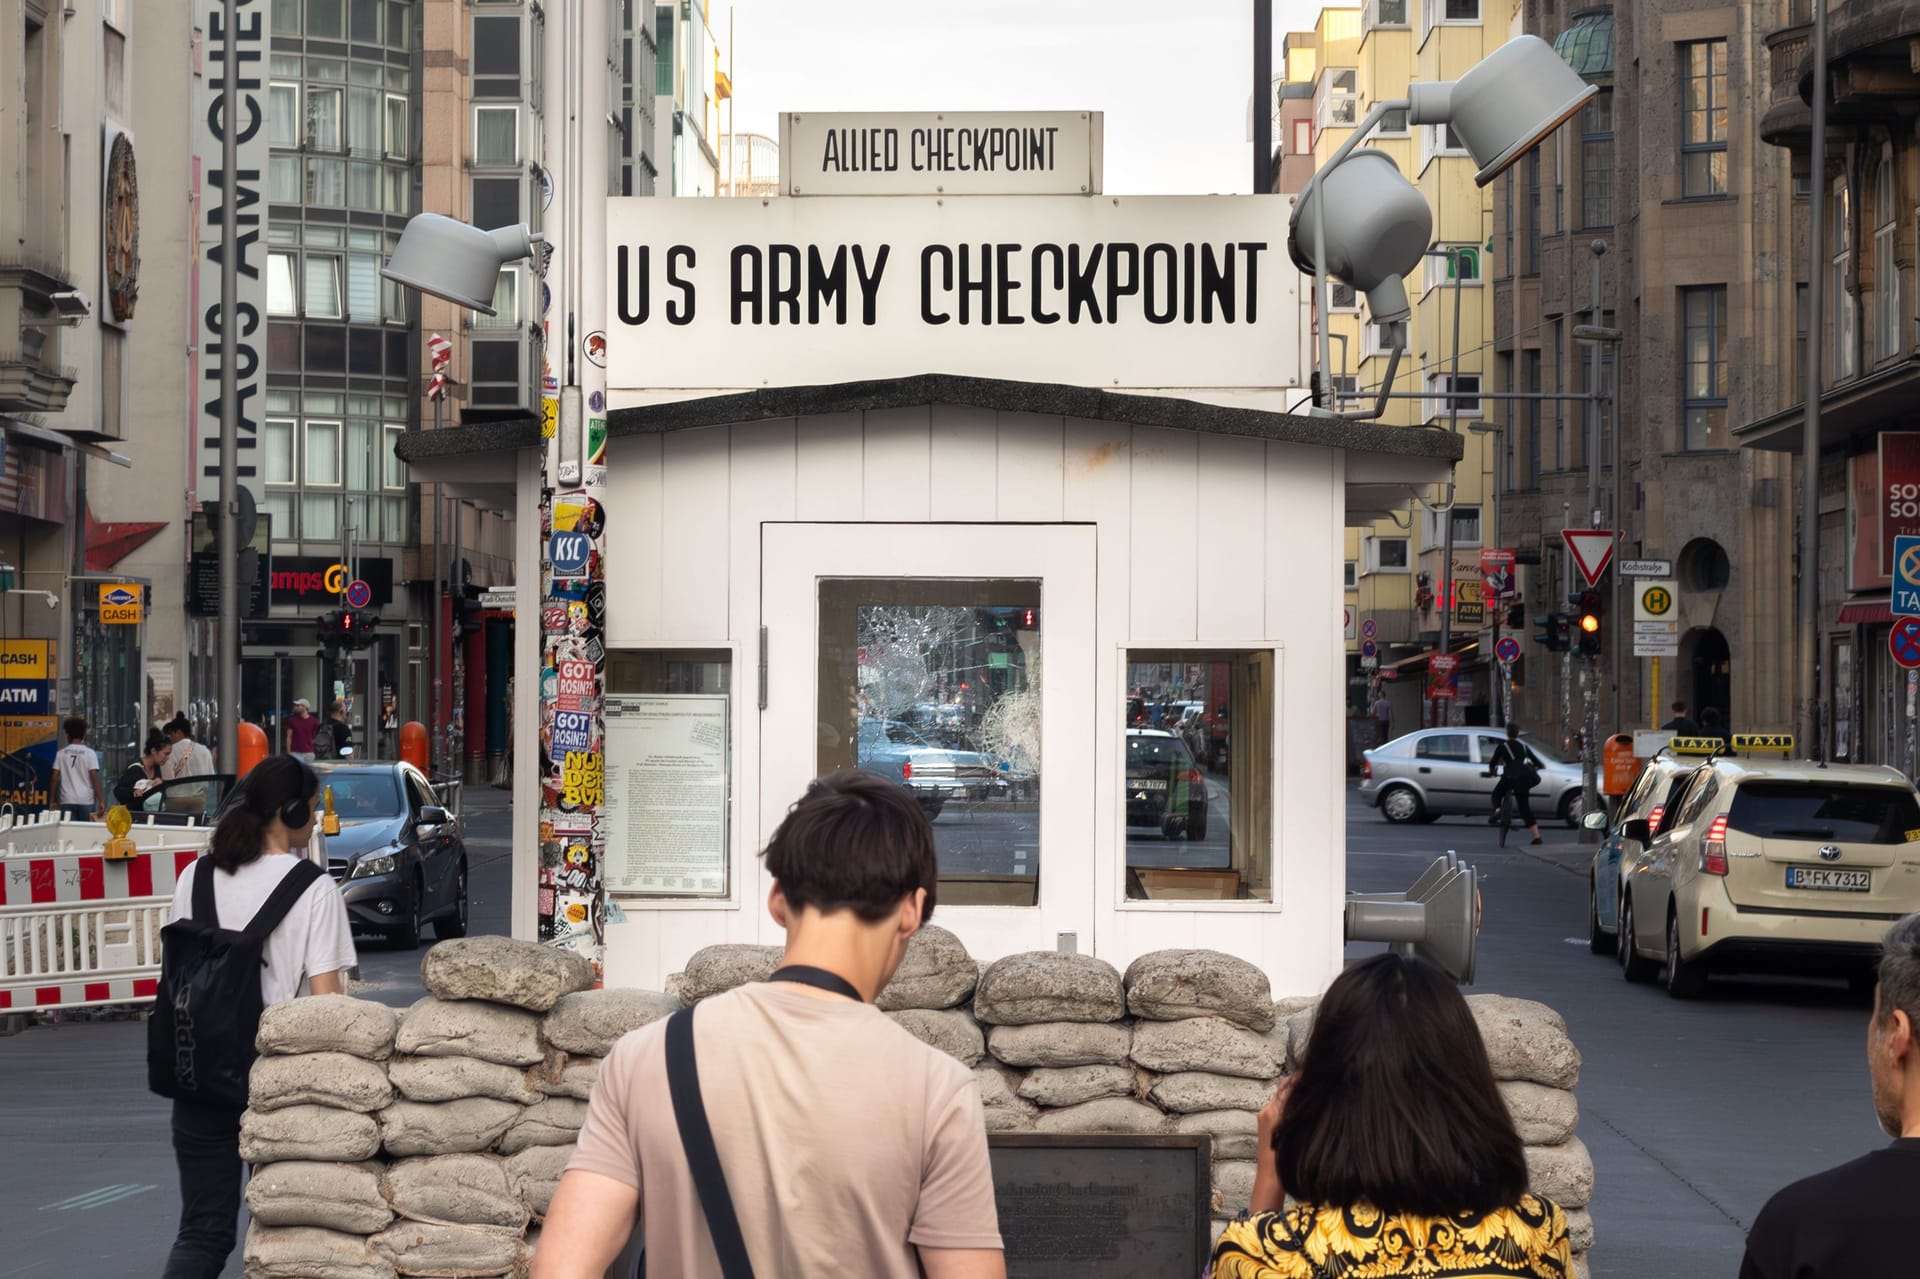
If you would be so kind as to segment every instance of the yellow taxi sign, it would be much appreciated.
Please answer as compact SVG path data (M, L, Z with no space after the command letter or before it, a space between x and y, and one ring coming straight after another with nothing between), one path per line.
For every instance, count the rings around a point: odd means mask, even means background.
M99 586L98 604L99 620L101 624L139 624L143 619L144 591L139 585L123 583L104 583Z
M1718 737L1684 736L1676 736L1668 744L1668 749L1677 755L1714 755L1722 753L1726 748L1726 740Z
M1773 752L1791 753L1795 746L1795 740L1793 734L1734 734L1731 739L1731 746L1734 751Z

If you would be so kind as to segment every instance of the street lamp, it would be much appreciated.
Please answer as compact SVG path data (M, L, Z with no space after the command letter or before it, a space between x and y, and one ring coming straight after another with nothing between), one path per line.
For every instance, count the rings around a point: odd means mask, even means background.
M1410 126L1448 125L1479 166L1475 183L1485 186L1584 106L1599 91L1571 69L1547 43L1536 36L1522 35L1501 46L1456 81L1411 84L1408 98L1376 102L1354 131L1313 175L1297 202L1288 248L1297 265L1314 275L1318 330L1319 373L1323 381L1331 374L1330 341L1325 318L1330 308L1329 275L1368 292L1370 311L1377 300L1389 313L1372 312L1373 322L1392 322L1405 314L1405 289L1384 287L1389 276L1396 281L1416 266L1421 252L1407 253L1406 236L1413 225L1404 214L1379 216L1371 204L1386 199L1398 210L1406 196L1382 171L1393 166L1380 152L1358 150L1360 143L1391 113L1405 110ZM1397 330L1382 390L1373 407L1331 414L1354 420L1382 417L1406 337ZM1365 165L1357 178L1341 172L1352 161ZM1329 235L1329 225L1340 229L1337 238Z
M531 256L541 236L522 223L487 231L443 215L425 212L411 218L386 265L380 270L383 277L488 316L495 315L492 303L499 271L507 263Z

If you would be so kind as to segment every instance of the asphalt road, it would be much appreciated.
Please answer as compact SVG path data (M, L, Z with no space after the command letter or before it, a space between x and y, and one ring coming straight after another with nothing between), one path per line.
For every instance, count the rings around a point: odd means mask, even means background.
M992 798L979 801L950 800L933 823L939 865L944 873L955 874L1032 875L1039 865L1038 802ZM1197 841L1164 836L1157 825L1129 827L1127 857L1130 866L1219 868L1229 865L1228 828L1229 789L1219 775L1208 774L1207 783L1209 818L1204 839Z
M1788 1181L1864 1153L1882 1142L1872 1117L1863 1052L1866 1009L1836 984L1740 981L1718 983L1705 1001L1678 1005L1654 987L1626 985L1613 961L1589 955L1584 941L1585 879L1568 871L1583 857L1570 831L1550 826L1544 848L1498 850L1490 827L1456 818L1425 826L1390 827L1349 792L1349 882L1356 891L1403 888L1439 851L1456 849L1482 872L1486 912L1477 989L1543 1000L1562 1012L1583 1055L1581 1133L1597 1164L1595 1276L1652 1279L1735 1275L1745 1230L1771 1192ZM124 1022L46 1024L0 1041L0 1202L10 1210L0 1277L124 1279L152 1276L171 1241L178 1201L164 1102L144 1090L144 1029ZM467 814L474 932L505 931L509 906L505 795L474 795ZM419 952L394 953L370 944L362 949L361 993L398 1006L419 997ZM241 1274L237 1250L226 1276Z

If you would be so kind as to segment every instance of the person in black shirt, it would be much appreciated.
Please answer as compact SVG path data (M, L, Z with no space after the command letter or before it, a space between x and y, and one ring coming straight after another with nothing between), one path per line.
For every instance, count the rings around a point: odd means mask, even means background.
M1873 1102L1881 1126L1895 1141L1847 1164L1787 1186L1768 1202L1751 1228L1739 1279L1872 1279L1917 1273L1916 1253L1910 1225L1920 1197L1920 968L1920 912L1896 922L1884 940L1868 1043Z
M1499 772L1500 778L1492 793L1491 800L1496 822L1503 795L1511 795L1517 820L1529 828L1534 846L1542 843L1540 827L1530 807L1530 790L1540 782L1540 776L1520 738L1518 724L1508 722L1506 739L1496 746L1488 763L1488 775ZM1502 829L1499 843L1504 846L1506 831Z
M1699 725L1688 715L1688 705L1683 699L1672 704L1673 718L1660 726L1663 731L1671 731L1677 736L1696 736L1699 732Z
M160 766L169 752L170 743L165 733L158 727L148 733L142 755L132 761L114 786L115 802L130 808L138 807L140 799L147 787L140 784L159 781Z

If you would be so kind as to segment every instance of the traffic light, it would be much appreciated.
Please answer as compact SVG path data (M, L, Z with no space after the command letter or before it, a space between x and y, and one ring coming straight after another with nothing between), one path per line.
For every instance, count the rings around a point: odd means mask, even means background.
M1524 605L1516 603L1508 608L1505 619L1506 629L1517 632L1525 627L1525 614Z
M1598 591L1589 589L1569 598L1575 607L1574 619L1578 634L1578 652L1590 657L1601 655L1603 644L1603 619L1601 607L1601 597Z
M369 646L374 640L374 628L378 619L372 615L355 610L333 610L321 615L318 620L318 632L323 645L330 649L341 650L358 650Z
M1566 652L1570 650L1569 619L1565 614L1555 613L1535 616L1534 623L1539 629L1533 637L1547 652Z

